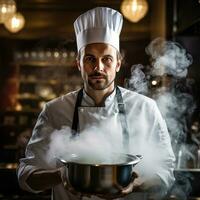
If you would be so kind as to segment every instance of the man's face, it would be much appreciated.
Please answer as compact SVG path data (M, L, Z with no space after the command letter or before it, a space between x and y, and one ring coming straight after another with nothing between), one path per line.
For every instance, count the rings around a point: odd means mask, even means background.
M81 49L80 56L80 60L78 60L78 67L81 72L82 77L84 82L85 89L102 90L109 88L113 88L114 84L114 80L116 76L116 72L118 72L120 68L121 64L120 60L118 59L117 58L117 50L113 47L110 45L102 43L93 43L95 44L90 44L85 47Z

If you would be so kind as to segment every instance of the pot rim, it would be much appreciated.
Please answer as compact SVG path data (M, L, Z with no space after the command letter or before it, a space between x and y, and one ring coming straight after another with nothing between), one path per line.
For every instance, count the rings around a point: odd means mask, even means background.
M67 165L72 164L86 166L100 167L111 166L111 167L116 166L121 166L134 165L138 163L142 158L142 155L135 155L127 154L123 154L121 155L125 156L129 159L131 160L127 162L112 164L114 163L110 164L101 164L87 163L75 161L67 161L64 159L60 159L59 157L59 159L63 164Z

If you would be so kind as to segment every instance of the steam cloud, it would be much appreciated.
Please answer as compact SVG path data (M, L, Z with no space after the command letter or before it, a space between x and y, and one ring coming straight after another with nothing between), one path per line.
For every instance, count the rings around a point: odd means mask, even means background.
M157 38L150 43L146 48L146 52L150 57L151 63L151 67L147 75L142 71L145 67L141 65L136 65L132 66L131 77L127 83L128 89L136 91L139 93L146 94L150 96L155 99L160 110L167 123L169 131L171 135L173 143L174 150L176 151L178 146L186 140L186 133L188 130L187 121L191 116L195 107L192 95L186 92L181 92L182 88L177 88L178 81L187 76L188 68L192 63L192 58L180 44L170 41L166 41L161 38ZM160 77L161 81L159 87L155 88L152 87L152 83L148 76L155 77ZM154 83L158 85L158 82ZM151 87L152 91L149 90Z
M127 84L129 89L150 96L155 99L160 110L167 124L175 154L177 158L177 168L193 168L197 167L195 151L194 150L195 146L186 144L187 136L189 130L188 123L195 108L195 104L192 95L184 90L185 88L190 87L186 78L188 71L188 67L192 64L193 60L191 55L187 53L185 49L180 44L170 41L166 41L161 38L157 38L150 43L146 49L146 53L150 56L151 66L146 68L150 69L146 75L142 70L146 67L139 65L132 66L131 77ZM174 188L174 193L181 199L187 199L187 195L191 192L190 176L181 174L182 176L178 177L178 181L182 184ZM154 86L150 77L155 78ZM184 84L180 84L183 79L185 80ZM148 89L151 88L151 91Z
M98 164L103 164L117 162L124 162L124 160L116 161L112 154L115 153L122 153L122 147L119 137L112 137L117 134L117 130L113 127L112 118L105 125L99 125L103 128L100 130L94 126L91 126L87 128L79 135L72 138L71 132L71 128L67 127L63 127L61 130L57 130L52 133L51 137L51 141L50 148L48 152L48 158L50 162L54 157L61 158L67 161L70 161L74 159L78 159L78 161L83 163ZM111 123L112 125L112 131L111 128Z
M192 64L193 60L191 55L187 53L185 49L178 43L177 43L170 41L166 41L162 38L158 38L154 40L147 46L146 51L146 52L152 59L152 66L153 64L152 74L159 75L161 76L165 74L173 75L175 77L186 77L188 71L188 67Z
M163 163L162 159L166 156L164 152L156 151L157 141L152 141L149 145L149 141L142 139L140 134L129 139L134 143L131 143L130 148L128 152L124 147L122 141L122 135L119 134L119 127L122 125L114 123L116 120L111 117L97 127L93 123L77 136L74 138L71 137L71 129L68 127L64 127L60 130L57 130L52 133L50 147L47 156L47 161L50 166L52 162L54 162L55 158L59 158L68 161L76 161L80 163L93 164L116 164L123 163L127 162L126 158L119 155L124 155L124 153L128 153L134 155L142 155L143 157L142 161L134 167L134 171L138 172L139 174L143 174L143 178L147 179L155 173L158 173L160 167ZM142 124L143 129L142 131L140 127L140 133L147 128L143 123L143 119L141 122L137 122Z

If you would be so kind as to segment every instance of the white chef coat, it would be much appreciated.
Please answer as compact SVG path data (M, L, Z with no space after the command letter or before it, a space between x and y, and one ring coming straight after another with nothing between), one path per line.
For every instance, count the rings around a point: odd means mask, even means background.
M147 172L151 175L154 174L158 175L166 186L170 187L174 181L173 171L175 158L172 150L170 138L164 121L160 113L154 100L129 90L119 87L122 94L126 112L130 143L130 153L135 154L142 154L145 158L145 154L150 155L150 162L147 158L147 161L137 165L134 169L141 176ZM41 191L35 191L28 186L26 182L27 178L33 171L41 169L49 169L56 168L56 164L49 166L45 160L46 150L47 152L51 134L54 130L58 130L65 126L71 127L72 123L76 99L78 91L74 91L51 101L46 104L39 116L36 124L34 128L32 136L27 146L25 158L20 159L20 163L17 172L20 185L23 189L36 193ZM96 107L94 102L84 91L81 106L78 111L79 119L80 132L93 123L96 127L101 120L101 124L111 118L113 118L112 122L118 126L116 134L119 134L119 140L122 140L122 131L117 102L115 95L117 90L114 90L113 93L106 98L104 107ZM52 188L52 200L77 200L78 198L69 192L61 184ZM127 199L134 199L135 194L127 195ZM162 164L157 166L156 163L157 160L161 160ZM98 199L100 198L92 196L91 199ZM146 199L142 197L138 199Z

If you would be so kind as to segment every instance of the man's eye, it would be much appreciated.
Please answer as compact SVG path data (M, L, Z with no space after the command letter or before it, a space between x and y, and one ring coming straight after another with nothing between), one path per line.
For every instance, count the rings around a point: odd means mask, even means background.
M93 57L85 57L85 61L88 62L95 62L95 58Z
M113 61L111 57L105 57L104 59L103 57L103 62L106 63L111 63Z

